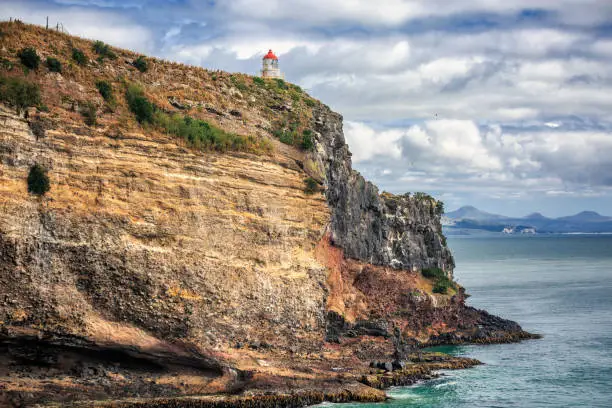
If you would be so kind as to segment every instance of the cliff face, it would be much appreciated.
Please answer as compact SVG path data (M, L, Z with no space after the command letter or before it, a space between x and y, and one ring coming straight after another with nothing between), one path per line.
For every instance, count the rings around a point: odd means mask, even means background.
M151 140L141 134L125 134L119 148L101 133L82 127L83 135L62 127L47 131L46 139L37 141L25 121L3 107L1 111L2 210L0 244L2 259L0 276L6 321L89 336L96 321L128 322L162 339L191 340L208 347L223 341L266 341L285 346L295 340L298 330L304 335L321 325L325 272L309 254L320 237L329 213L322 197L307 197L302 191L300 174L266 158L195 154L167 140ZM35 162L44 163L51 169L53 189L42 201L29 195L23 186L28 169Z
M196 154L165 139L153 140L141 134L125 134L116 148L114 140L83 127L48 130L45 139L37 141L24 119L1 107L0 152L1 171L0 196L0 305L1 337L17 344L31 338L70 348L85 346L89 350L115 350L165 366L182 361L208 375L220 373L222 366L236 366L224 353L237 345L266 344L279 350L287 350L296 343L306 350L320 346L323 340L325 270L311 255L329 217L323 198L304 195L301 174L267 158ZM36 161L50 168L52 191L42 200L29 195L23 185L30 165ZM171 378L177 372L169 369L161 378ZM80 370L77 363L68 370Z
M314 111L315 128L317 132L317 148L315 160L325 169L326 196L332 212L330 229L333 243L343 249L346 256L376 265L386 265L399 269L418 269L436 267L446 270L451 278L454 263L451 253L445 243L435 200L430 197L410 196L398 196L386 193L380 195L377 187L363 178L359 173L352 169L350 152L342 131L342 117L322 106Z
M40 68L26 77L41 87L42 105L28 110L27 117L0 103L0 370L0 384L5 390L0 403L19 405L41 400L201 394L292 387L296 382L338 381L333 367L352 367L355 382L371 360L406 356L417 345L474 341L508 341L528 337L519 326L464 306L464 290L455 284L446 294L432 292L434 283L420 274L422 268L439 267L452 279L453 259L442 235L437 201L427 196L396 196L382 192L352 169L349 150L342 133L342 117L298 90L279 82L257 83L250 77L203 70L151 59L149 73L138 73L130 63L137 56L119 49L117 61L91 59L86 67L70 63L71 48L78 47L90 53L92 43L35 27L2 23L2 77L23 77L15 51L27 46L35 46L42 57L55 56L65 64L62 74ZM137 82L162 111L204 120L226 130L267 142L271 149L261 153L200 151L153 126L140 126L127 107L122 93L129 82ZM272 130L289 122L292 129L312 131L314 148L307 150L280 142ZM52 189L42 198L27 192L28 169L36 162L48 168ZM104 103L94 84L104 78L116 88L116 104ZM78 108L89 102L98 107L97 125L86 126ZM303 187L307 176L319 180L323 193L308 194Z

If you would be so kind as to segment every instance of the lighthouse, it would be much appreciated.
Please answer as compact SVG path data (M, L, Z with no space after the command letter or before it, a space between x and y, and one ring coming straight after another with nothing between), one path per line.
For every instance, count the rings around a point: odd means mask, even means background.
M263 57L263 62L261 74L262 78L283 78L283 75L279 69L278 58L270 48L268 53Z

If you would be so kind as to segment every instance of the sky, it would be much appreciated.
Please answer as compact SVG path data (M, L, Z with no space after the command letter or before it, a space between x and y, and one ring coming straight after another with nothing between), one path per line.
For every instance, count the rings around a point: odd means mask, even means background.
M353 167L384 190L396 193L425 191L445 201L447 211L466 205L511 216L521 216L537 211L549 216L562 216L589 209L612 216L612 1L608 0L377 0L155 0L0 0L0 18L16 17L37 24L61 22L69 33L94 39L155 56L213 69L258 74L262 57L271 47L278 56L287 80L297 84L344 116L345 137L353 154Z

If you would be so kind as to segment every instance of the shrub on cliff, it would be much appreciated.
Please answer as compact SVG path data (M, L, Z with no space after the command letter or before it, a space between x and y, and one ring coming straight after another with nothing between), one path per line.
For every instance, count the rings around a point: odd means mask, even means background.
M79 65L83 66L87 64L88 63L88 59L86 55L80 49L74 48L73 47L72 54L72 59Z
M50 190L50 183L49 178L47 174L47 169L40 165L36 163L30 169L27 180L28 188L28 192L36 195L41 196Z
M126 97L130 110L134 113L139 123L153 123L155 108L153 104L145 97L144 92L138 85L130 85L127 90Z
M310 177L309 177L304 180L305 188L304 186L304 191L305 193L310 195L319 192L319 184L314 178Z
M288 89L288 87L286 83L283 79L277 78L275 80L278 89L282 89L284 90Z
M0 68L4 69L8 71L12 70L14 65L13 64L10 60L6 59L7 58L0 57Z
M284 130L279 133L279 139L282 143L290 145L293 145L295 141L295 137L294 133L288 130Z
M109 45L101 41L97 41L93 44L92 48L94 52L100 56L100 60L103 60L104 58L108 58L113 60L117 58L116 54L110 49Z
M421 272L424 277L433 281L433 293L446 294L448 289L454 287L453 282L448 278L446 274L442 269L435 267L431 268L424 268Z
M414 194L414 198L419 201L424 201L426 200L431 201L435 201L435 199L430 195L426 193L422 192L415 192Z
M31 47L23 48L18 54L18 58L19 57L22 64L26 67L30 69L37 69L40 63L40 58L37 53L35 49Z
M115 102L114 101L114 96L112 86L108 81L101 80L96 82L96 86L100 94L106 102L111 103Z
M422 274L425 278L432 279L439 279L446 278L446 274L442 269L435 267L431 268L426 268L422 269Z
M20 78L10 78L0 77L0 100L15 108L18 114L19 114L25 109L32 106L38 106L41 102L40 89L38 85L36 84Z
M148 63L145 57L144 56L140 56L135 60L133 61L132 65L136 68L142 73L147 72L148 68Z
M313 99L307 98L304 99L305 104L309 107L313 107L317 104L316 103Z
M307 129L303 131L301 145L302 149L309 151L313 149L314 147L314 143L312 137L312 131L308 129Z
M242 77L235 75L230 75L230 80L234 86L235 87L240 91L245 93L248 89L248 88Z
M84 122L89 126L95 126L97 122L97 107L91 102L86 102L86 103L81 109L81 114L84 118Z
M265 80L263 78L259 77L253 77L253 82L257 85L263 87L265 87Z
M61 73L62 69L61 62L57 59L53 57L48 57L46 61L46 64L50 72L54 72Z
M433 289L432 288L433 293L444 294L446 294L449 288L451 288L453 285L451 281L447 279L441 279L434 284Z
M34 119L28 121L28 126L29 124L30 129L35 136L37 141L38 140L44 138L46 135L45 126L43 120L41 120L39 116L37 116L33 118Z

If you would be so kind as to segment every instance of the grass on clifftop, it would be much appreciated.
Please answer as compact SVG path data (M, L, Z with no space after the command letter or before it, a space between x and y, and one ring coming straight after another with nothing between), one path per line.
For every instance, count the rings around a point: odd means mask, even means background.
M271 145L263 139L257 139L251 136L243 136L225 131L205 121L179 114L169 114L162 111L147 99L142 88L137 85L133 84L128 86L126 97L129 107L141 124L149 124L155 126L164 132L181 138L190 146L202 150L213 150L222 152L229 151L242 151L259 152L271 150Z
M424 277L433 281L433 293L446 294L448 290L455 287L453 282L448 278L446 273L440 268L432 267L434 268L424 268L421 272Z

